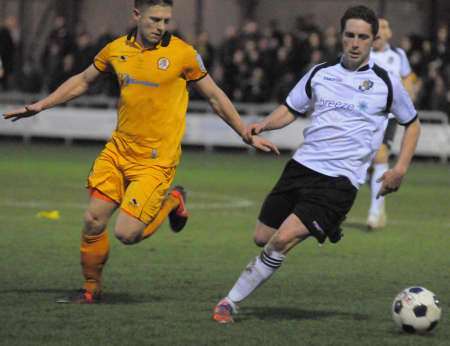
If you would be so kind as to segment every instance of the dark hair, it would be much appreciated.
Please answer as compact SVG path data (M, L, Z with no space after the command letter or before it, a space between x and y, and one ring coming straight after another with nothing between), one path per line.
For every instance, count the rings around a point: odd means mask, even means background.
M134 3L135 8L141 8L144 6L158 6L156 5L165 6L173 6L173 0L135 0Z
M355 6L347 9L342 18L341 19L341 33L344 31L347 20L352 19L360 19L370 24L374 38L377 35L379 27L378 19L374 11L369 8L365 6Z

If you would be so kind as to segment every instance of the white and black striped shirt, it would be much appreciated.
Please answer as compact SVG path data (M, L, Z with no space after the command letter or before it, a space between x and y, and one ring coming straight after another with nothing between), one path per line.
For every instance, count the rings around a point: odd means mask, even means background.
M403 86L401 80L376 64L371 60L367 65L356 71L350 71L343 66L340 61L321 64L314 67L301 79L287 97L285 104L293 113L300 114L311 113L311 124L304 129L304 142L294 154L294 160L311 169L329 176L346 176L356 188L365 182L366 173L371 161L381 144L388 114L392 111L400 124L406 125L414 121L417 117L417 113L410 98Z

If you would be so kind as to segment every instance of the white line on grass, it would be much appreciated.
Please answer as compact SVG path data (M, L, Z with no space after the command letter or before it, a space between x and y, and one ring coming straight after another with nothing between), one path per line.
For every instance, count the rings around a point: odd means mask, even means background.
M217 195L202 193L195 193L196 196L218 200L218 202L208 202L198 203L194 202L188 204L189 209L198 210L209 210L232 209L248 208L254 205L254 202L250 200L224 195ZM37 201L37 200L22 201L8 200L0 200L0 207L22 208L39 209L65 209L63 208L72 209L85 209L88 203L80 203L64 202L44 200Z

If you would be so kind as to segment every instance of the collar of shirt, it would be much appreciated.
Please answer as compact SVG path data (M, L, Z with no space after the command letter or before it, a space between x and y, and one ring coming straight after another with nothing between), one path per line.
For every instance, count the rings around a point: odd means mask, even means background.
M136 41L137 35L137 28L133 28L129 33L127 36L127 40L129 44L134 46L142 51L151 50L155 50L163 47L167 47L171 41L171 37L172 35L168 32L165 33L160 41L153 47L149 48L145 48L140 44Z
M346 68L343 64L343 57L341 57L340 61L340 65L345 71L350 72L361 72L366 71L373 68L374 62L375 61L371 58L370 57L368 63L358 68L357 70L353 71L350 70Z

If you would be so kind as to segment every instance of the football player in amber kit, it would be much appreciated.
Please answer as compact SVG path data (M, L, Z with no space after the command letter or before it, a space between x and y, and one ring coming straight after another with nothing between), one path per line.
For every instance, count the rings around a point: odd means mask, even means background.
M89 175L87 185L90 192L90 201L84 217L84 225L81 242L81 262L84 279L83 288L75 295L60 302L94 303L100 300L102 290L101 281L102 270L108 258L109 248L107 225L113 213L119 208L114 234L125 245L135 244L152 235L168 216L172 230L178 232L183 228L188 217L185 201L185 190L179 185L169 191L181 154L181 142L185 127L185 118L188 102L187 82L192 83L209 102L216 113L242 137L245 133L245 127L230 100L208 75L201 58L190 45L167 32L167 26L172 16L173 1L169 0L135 0L133 15L137 29L105 46L95 58L93 64L83 72L68 79L53 93L44 99L20 109L4 114L4 118L15 120L33 115L82 95L97 78L104 73L113 73L117 75L121 90L118 112L117 126L106 146L96 160ZM277 148L270 142L255 135L248 143L261 150L277 152Z

